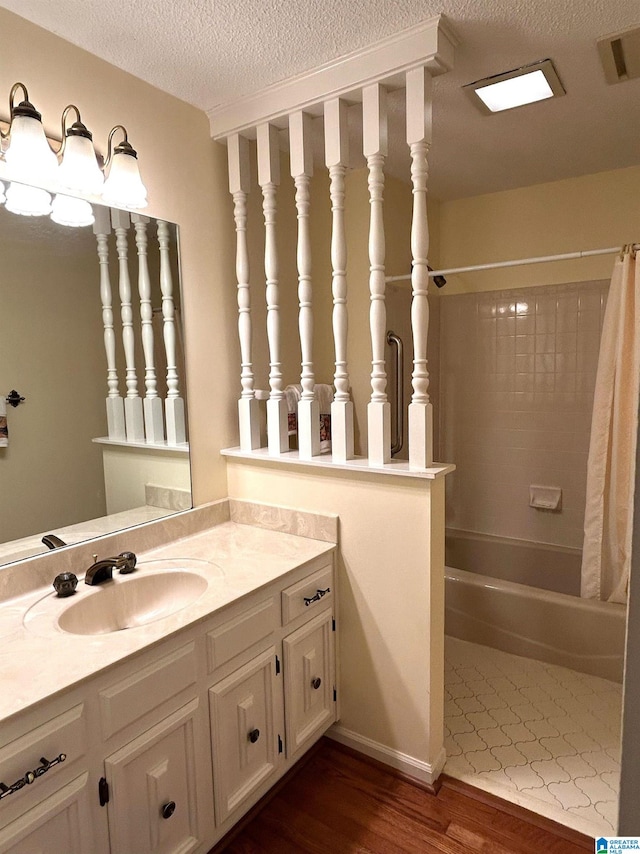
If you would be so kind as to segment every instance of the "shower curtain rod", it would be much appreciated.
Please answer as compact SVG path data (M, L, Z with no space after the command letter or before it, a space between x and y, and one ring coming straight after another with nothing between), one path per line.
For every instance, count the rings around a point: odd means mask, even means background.
M619 253L622 247L618 246L610 248L593 250L586 250L575 252L498 262L470 266L429 271L429 277L442 276L460 273L512 267L524 265L585 258L594 256ZM385 278L386 283L408 280L412 279L411 274L399 276L390 276ZM640 244L634 244L634 250L640 249Z

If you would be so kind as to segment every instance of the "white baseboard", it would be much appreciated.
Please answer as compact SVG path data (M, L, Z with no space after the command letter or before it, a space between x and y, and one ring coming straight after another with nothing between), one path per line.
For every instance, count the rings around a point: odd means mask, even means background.
M442 771L446 760L446 754L443 747L434 763L428 763L374 741L339 725L335 724L325 733L328 737L346 746L364 754L412 777L424 783L431 784L435 783Z

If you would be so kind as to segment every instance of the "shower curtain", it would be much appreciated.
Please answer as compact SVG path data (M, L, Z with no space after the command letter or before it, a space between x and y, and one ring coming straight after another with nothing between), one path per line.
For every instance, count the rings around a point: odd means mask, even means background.
M631 247L626 247L615 262L604 319L595 388L588 463L581 588L581 596L621 603L626 602L630 567L640 378L640 266Z

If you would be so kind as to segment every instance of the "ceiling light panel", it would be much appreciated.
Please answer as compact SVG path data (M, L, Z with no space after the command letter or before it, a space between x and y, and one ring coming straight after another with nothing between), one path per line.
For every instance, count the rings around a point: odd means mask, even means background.
M544 60L507 72L477 81L464 87L479 108L487 114L500 112L543 100L564 95L565 91L550 60Z

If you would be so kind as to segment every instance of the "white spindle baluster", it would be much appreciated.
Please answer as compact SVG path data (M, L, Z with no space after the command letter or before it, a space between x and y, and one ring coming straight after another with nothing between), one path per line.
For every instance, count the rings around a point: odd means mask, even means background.
M252 362L252 336L249 273L249 257L247 239L247 196L250 190L249 140L235 133L227 139L229 179L229 187L234 203L234 216L236 235L236 262L238 321L238 330L241 354L241 396L238 402L240 443L241 450L250 451L260 447L259 405L254 392L254 378Z
M314 389L315 382L313 366L312 343L313 329L310 232L309 221L310 195L310 180L313 174L312 118L299 110L289 116L290 166L296 189L295 199L298 221L297 254L299 314L299 331L301 351L301 398L298 404L298 445L300 458L309 459L320 454L320 437L319 406Z
M332 209L332 233L331 242L333 313L332 317L335 353L335 371L334 375L335 395L331 408L332 457L335 462L343 462L354 457L353 403L350 398L347 364L347 345L348 323L346 266L347 262L347 251L344 214L345 192L345 175L348 164L348 130L347 105L343 100L335 99L324 104L325 160L330 176L330 193Z
M386 92L379 83L363 88L363 150L366 157L369 172L370 218L369 241L370 277L370 325L372 349L371 400L368 406L368 457L370 465L383 465L389 462L391 457L390 416L390 405L387 400L386 389L387 382L385 364L386 318L385 291L385 243L383 215L384 164L387 151L387 125Z
M428 261L429 235L427 213L427 190L428 168L427 158L431 136L431 77L427 69L421 68L406 72L406 106L407 140L411 154L411 175L413 187L413 212L411 234L411 246L413 261L411 278L412 284L412 303L411 316L414 352L412 382L413 392L408 412L409 432L409 468L420 469L433 465L433 414L428 392L429 379L427 367L427 343L429 316L428 295Z
M135 339L133 327L132 298L128 264L128 232L130 224L129 214L123 211L111 209L112 224L116 234L116 244L119 267L119 293L121 306L122 336L125 359L126 373L125 377L127 392L124 402L126 437L128 442L145 442L142 401L139 395L135 361Z
M165 405L167 444L171 446L186 443L186 432L184 402L180 396L176 354L175 307L173 295L173 282L170 257L170 236L168 222L157 220L157 233L160 257L160 282L162 297L163 334L167 364L167 397Z
M104 343L107 365L107 379L108 395L106 399L107 425L108 437L115 440L125 441L126 435L123 400L119 393L119 383L116 365L116 349L112 303L112 292L109 271L109 249L108 240L111 230L110 209L97 204L94 208L95 221L92 228L96 237L100 277L100 293L104 334Z
M151 287L147 253L148 249L147 226L150 218L137 214L131 214L131 220L134 226L138 260L138 290L140 299L141 331L142 344L145 364L145 397L143 401L143 407L146 441L150 443L164 443L164 429L162 407L162 402L157 393L157 382L154 358L154 336L152 324L153 314L151 302Z
M276 236L276 196L280 175L278 132L275 126L267 124L257 127L258 180L262 190L265 227L265 263L267 318L267 334L269 350L270 370L269 376L270 394L267 404L267 423L268 449L270 454L277 455L288 451L288 412L284 395L280 356L280 331L278 266Z

